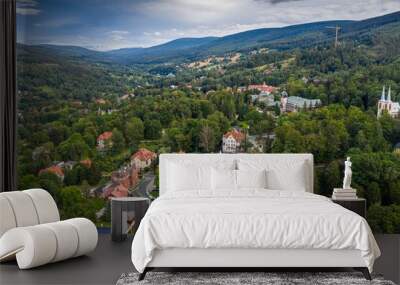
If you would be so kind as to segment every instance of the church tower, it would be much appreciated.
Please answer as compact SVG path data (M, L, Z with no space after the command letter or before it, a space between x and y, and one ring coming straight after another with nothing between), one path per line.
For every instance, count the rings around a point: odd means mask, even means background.
M378 102L377 118L380 118L382 114L385 109L386 105L385 90L385 86L383 86L381 97L381 98Z
M380 118L384 112L387 112L391 117L396 118L400 116L400 104L397 102L393 102L391 99L391 88L389 85L388 93L386 99L386 93L385 86L383 86L383 88L381 98L378 102L377 118Z

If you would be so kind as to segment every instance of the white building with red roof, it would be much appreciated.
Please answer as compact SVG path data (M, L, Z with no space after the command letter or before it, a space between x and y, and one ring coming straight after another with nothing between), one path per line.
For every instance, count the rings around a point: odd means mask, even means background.
M111 140L112 136L112 132L111 131L107 131L98 136L97 141L97 148L100 150L102 150L106 148L106 147L110 147L112 146L112 142Z
M245 134L236 129L232 129L234 130L229 131L223 135L222 144L222 152L225 153L235 153L239 151L242 143L243 142L245 138Z
M152 162L156 159L157 155L157 154L145 148L140 148L136 153L131 156L131 165L141 170L150 166Z
M265 82L262 84L258 84L260 85L254 84L248 86L248 90L259 90L259 91L267 94L268 95L276 91L277 89L277 87L272 86L265 84Z

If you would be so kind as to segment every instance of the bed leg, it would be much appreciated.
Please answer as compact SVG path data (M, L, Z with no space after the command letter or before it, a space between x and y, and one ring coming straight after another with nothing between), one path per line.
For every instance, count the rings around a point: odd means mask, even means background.
M139 274L138 281L142 281L145 277L147 272L148 272L148 268L146 267L143 272Z
M362 268L362 272L364 276L366 279L367 280L372 280L370 273L367 267L363 267L365 268Z
M354 268L355 270L360 271L362 272L366 280L372 280L370 273L367 267L357 267L359 268Z

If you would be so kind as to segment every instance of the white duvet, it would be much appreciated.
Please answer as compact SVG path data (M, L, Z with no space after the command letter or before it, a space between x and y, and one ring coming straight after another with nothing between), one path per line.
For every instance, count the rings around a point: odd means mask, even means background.
M374 260L380 256L380 252L369 226L364 218L332 202L327 198L322 196L304 192L250 189L246 191L220 192L218 196L205 193L200 194L195 191L187 191L167 193L154 201L141 222L132 244L132 261L136 269L141 273L152 258L155 249L176 248L246 248L335 249L359 249L367 267L372 271Z

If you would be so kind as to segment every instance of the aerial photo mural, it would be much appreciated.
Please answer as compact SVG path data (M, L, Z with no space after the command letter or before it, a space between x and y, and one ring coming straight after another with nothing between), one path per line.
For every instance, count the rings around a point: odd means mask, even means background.
M374 232L400 233L400 44L400 2L396 0L296 0L223 0L213 1L191 0L130 0L17 0L18 64L18 184L20 189L40 187L48 190L56 200L63 218L86 216L100 227L110 227L110 198L115 197L137 196L154 198L158 197L158 160L161 153L313 153L315 162L314 193L331 197L333 189L342 186L345 157L352 157L352 184L358 196L367 198L368 221Z

